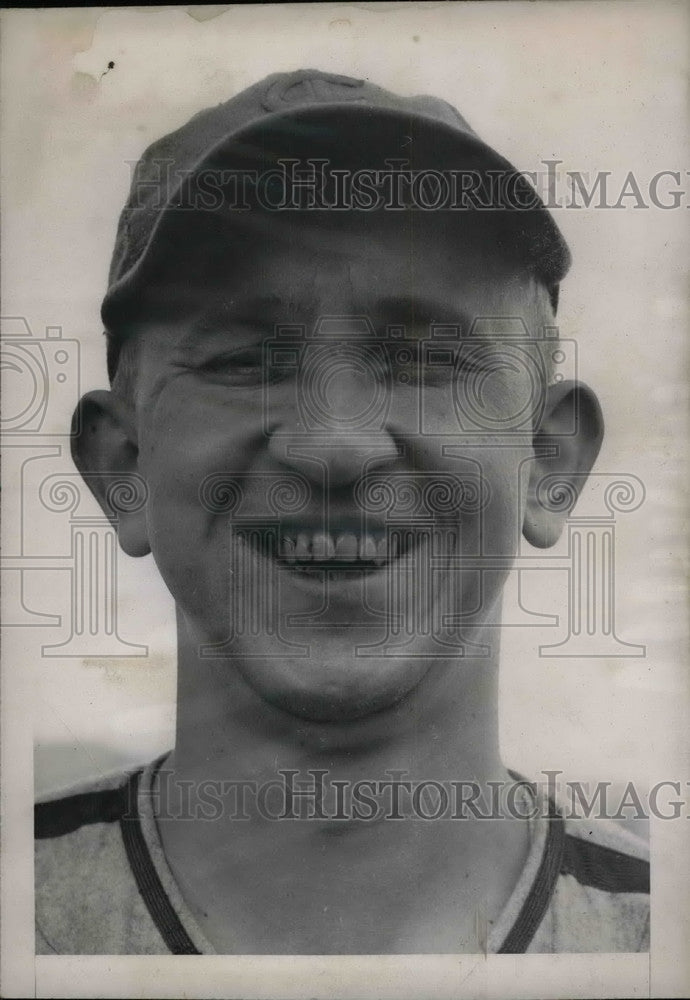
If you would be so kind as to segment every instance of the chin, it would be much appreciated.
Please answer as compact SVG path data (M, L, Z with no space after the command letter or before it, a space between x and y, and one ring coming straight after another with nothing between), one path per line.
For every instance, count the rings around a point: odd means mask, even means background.
M260 697L273 706L303 720L321 723L341 723L352 722L390 709L415 690L430 668L430 662L418 659L386 658L356 658L351 656L344 662L333 663L324 658L310 658L276 661L272 659L245 662L240 669L244 679Z

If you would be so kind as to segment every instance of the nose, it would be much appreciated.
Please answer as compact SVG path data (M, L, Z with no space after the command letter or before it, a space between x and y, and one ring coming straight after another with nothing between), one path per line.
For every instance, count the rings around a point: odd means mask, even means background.
M393 463L398 458L398 451L392 436L385 430L355 433L334 430L324 435L306 434L295 428L275 428L269 441L269 453L274 460L323 487L325 479L328 488L344 487L356 482L364 473Z
M331 350L322 357L320 364L305 367L295 385L296 400L289 414L285 413L281 422L272 427L268 445L269 453L274 460L320 484L327 478L328 487L342 487L354 483L366 471L393 463L398 458L398 448L387 423L389 391L385 384L359 356L347 357L343 351Z

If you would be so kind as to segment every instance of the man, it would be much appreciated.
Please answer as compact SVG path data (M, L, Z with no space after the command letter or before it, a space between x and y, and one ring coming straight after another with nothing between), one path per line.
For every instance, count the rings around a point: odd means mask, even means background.
M37 949L57 953L349 953L635 951L648 947L648 868L642 847L616 830L574 829L539 793L505 769L498 752L497 692L502 589L523 535L533 546L552 546L599 450L603 428L597 400L587 387L559 376L554 312L570 256L558 228L524 180L442 100L398 97L362 81L304 70L270 77L157 143L142 157L120 225L104 306L111 390L90 392L80 402L73 458L109 515L113 484L125 481L141 489L141 501L116 514L120 545L132 557L151 552L176 603L178 624L178 716L175 748L153 764L37 806Z

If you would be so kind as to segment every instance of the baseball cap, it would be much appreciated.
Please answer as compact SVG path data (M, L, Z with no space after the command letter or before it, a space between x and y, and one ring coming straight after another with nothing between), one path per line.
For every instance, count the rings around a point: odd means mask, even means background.
M123 339L140 303L152 265L181 244L179 224L191 231L195 212L190 212L190 188L203 173L211 169L271 167L290 158L313 157L325 161L335 155L357 165L392 161L413 163L416 169L469 164L489 174L513 178L512 199L490 205L501 211L508 243L546 287L555 310L559 284L570 266L570 253L562 234L533 187L521 173L479 137L457 110L444 100L429 96L400 96L363 80L309 69L271 75L218 106L200 112L180 128L149 146L136 166L129 195L119 220L106 293L101 311L108 343L108 374L113 380Z

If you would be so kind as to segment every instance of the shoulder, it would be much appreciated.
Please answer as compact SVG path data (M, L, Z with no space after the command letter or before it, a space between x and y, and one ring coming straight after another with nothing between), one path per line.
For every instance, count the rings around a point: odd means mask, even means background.
M128 786L133 772L116 772L93 781L81 783L39 799L34 805L34 832L36 840L49 840L65 836L87 826L118 821L128 808Z
M648 843L611 820L576 820L566 819L564 825L565 838L561 870L562 874L574 877L580 884L611 893L627 893L648 894L650 886L650 867Z
M132 953L151 948L151 922L137 887L122 834L122 819L136 814L136 782L141 769L130 772L114 774L90 783L78 785L35 803L35 880L37 952L67 954Z
M609 820L566 820L562 824L562 846L559 871L550 905L532 950L563 952L641 952L649 949L649 903L650 871L648 846L644 840L626 831L618 824Z

